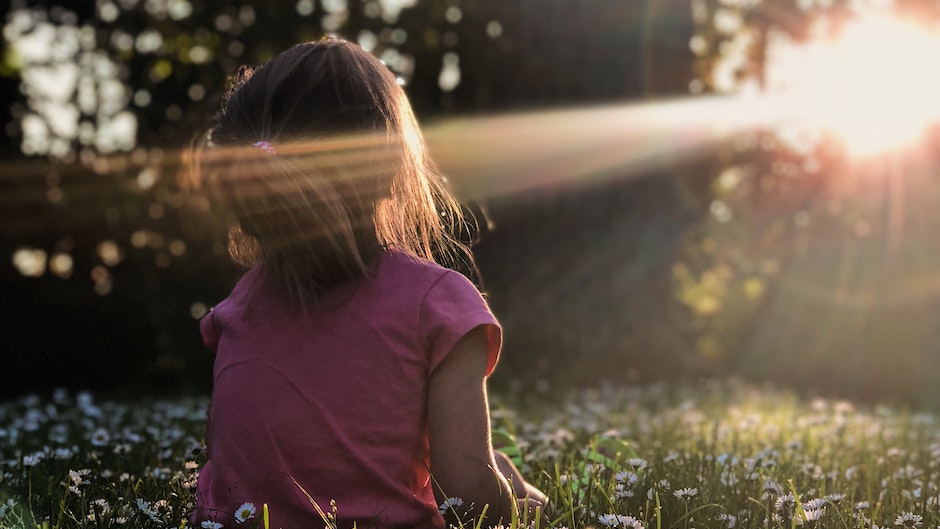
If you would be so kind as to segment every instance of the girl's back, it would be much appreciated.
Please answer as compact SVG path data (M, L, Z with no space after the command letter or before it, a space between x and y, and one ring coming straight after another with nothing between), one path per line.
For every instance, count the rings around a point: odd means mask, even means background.
M207 345L216 352L212 409L209 416L208 463L200 474L198 502L202 516L235 523L231 514L244 502L277 505L271 514L272 527L297 528L319 526L319 519L304 490L326 511L335 499L339 526L422 527L444 526L437 512L429 472L426 402L428 377L460 338L476 326L485 325L490 329L490 368L495 364L499 343L498 326L475 288L460 274L395 251L380 255L373 278L348 282L330 291L308 315L293 311L259 266L249 271L226 299L202 321L201 329Z

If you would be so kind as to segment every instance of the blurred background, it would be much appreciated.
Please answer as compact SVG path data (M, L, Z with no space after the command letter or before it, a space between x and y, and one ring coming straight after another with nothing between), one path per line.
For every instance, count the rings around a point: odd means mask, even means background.
M224 231L181 189L189 143L209 124L232 73L242 64L256 65L297 42L334 34L358 43L382 59L399 76L417 112L437 163L482 223L476 253L484 291L505 329L505 347L493 387L548 392L559 386L691 381L702 377L731 376L789 386L812 394L940 408L940 184L937 115L940 3L923 0L295 0L210 2L203 0L95 0L37 2L14 0L2 9L0 188L0 397L67 386L132 395L209 392L212 359L199 340L196 321L227 294L240 272L226 259Z

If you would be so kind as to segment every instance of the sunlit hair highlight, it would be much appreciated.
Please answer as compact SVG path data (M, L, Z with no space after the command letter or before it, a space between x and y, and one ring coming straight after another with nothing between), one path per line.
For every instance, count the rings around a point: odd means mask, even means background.
M255 70L242 68L234 79L216 123L194 150L193 185L206 191L214 209L230 217L229 252L235 262L246 267L261 265L291 298L306 306L323 292L345 280L369 274L369 263L384 247L450 265L470 259L469 249L456 238L467 227L460 208L430 160L411 106L393 74L380 61L357 46L339 39L327 39L294 46Z

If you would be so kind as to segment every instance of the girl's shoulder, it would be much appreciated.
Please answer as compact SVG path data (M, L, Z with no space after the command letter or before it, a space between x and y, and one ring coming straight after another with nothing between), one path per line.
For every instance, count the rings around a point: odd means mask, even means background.
M385 285L395 285L394 289L406 289L418 297L423 298L438 285L443 283L452 284L460 284L468 290L476 291L476 287L462 274L433 261L395 250L389 250L383 255L378 272L372 280Z
M393 290L406 299L416 296L419 302L423 304L430 300L429 296L481 300L482 294L474 283L463 274L436 262L399 251L388 251L384 256L374 280L384 288Z
M398 275L404 275L411 276L415 278L438 278L453 271L433 261L419 257L413 255L399 250L388 250L383 254L380 272L389 272Z

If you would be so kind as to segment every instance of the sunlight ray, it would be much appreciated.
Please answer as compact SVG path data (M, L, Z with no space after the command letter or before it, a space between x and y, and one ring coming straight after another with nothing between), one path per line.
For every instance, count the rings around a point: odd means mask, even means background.
M698 97L664 101L568 109L451 120L425 127L425 135L432 156L444 173L452 178L460 193L473 198L489 197L526 191L534 188L583 184L605 178L623 178L633 176L696 154L716 141L751 128L767 126L783 118L784 114L759 97Z
M693 156L716 141L747 129L766 126L783 117L771 103L754 97L696 97L674 100L453 119L425 126L425 135L432 158L451 182L460 198L471 200L523 192L540 187L585 185L606 178L627 178ZM45 187L43 175L52 170L74 172L67 167L53 166L44 160L4 163L0 169L0 183L16 190L5 195L4 205L20 207L38 205L45 192L28 192L29 188ZM374 145L368 138L342 138L332 141L303 144L281 148L284 155L324 153L326 162L357 160L365 173L377 154L361 159ZM193 186L188 174L189 150L166 156L177 166L163 168L180 174L178 180L183 187ZM96 186L101 193L115 185L113 179L103 178L95 182L84 180L75 191L66 189L66 195L94 196ZM141 169L149 164L134 164L126 154L99 159L102 167ZM225 151L215 156L232 160L257 159L257 148L248 147ZM65 174L60 179L67 189L72 179ZM29 204L15 203L21 198Z

